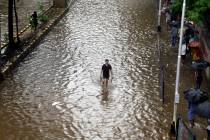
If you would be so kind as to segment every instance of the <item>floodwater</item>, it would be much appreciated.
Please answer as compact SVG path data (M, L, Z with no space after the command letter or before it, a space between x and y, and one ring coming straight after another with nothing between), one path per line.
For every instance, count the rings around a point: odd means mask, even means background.
M168 134L172 117L175 74L176 52L172 51L167 54L167 47L164 51L166 59L167 67L166 91L166 104L163 106L159 98L159 68L157 58L156 37L154 33L157 21L156 14L156 2L152 0L77 0L72 6L67 14L40 44L0 85L1 90L0 95L0 139L4 140L17 139L25 140L32 139L37 140L41 139L58 140L68 139L101 140L126 139L135 140L169 140ZM102 94L100 82L100 71L105 58L108 58L113 68L114 77L113 81L109 83L108 93ZM186 76L182 80L181 87L191 87L192 76ZM162 44L168 45L167 41Z

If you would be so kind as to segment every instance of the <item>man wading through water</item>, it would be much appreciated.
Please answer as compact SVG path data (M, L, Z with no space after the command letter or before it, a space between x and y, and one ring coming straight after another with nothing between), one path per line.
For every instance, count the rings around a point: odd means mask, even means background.
M105 64L103 64L100 77L102 82L102 86L105 87L106 90L108 86L108 81L110 77L110 73L111 73L111 77L113 80L113 76L112 67L109 63L109 60L107 59L105 59Z

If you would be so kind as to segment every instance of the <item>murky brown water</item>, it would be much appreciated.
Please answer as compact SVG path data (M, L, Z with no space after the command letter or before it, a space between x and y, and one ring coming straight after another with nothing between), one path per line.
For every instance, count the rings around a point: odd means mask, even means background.
M0 86L1 90L0 97L0 138L4 140L17 139L25 140L30 139L63 139L108 140L118 139L143 140L164 140L168 139L169 126L172 118L172 105L174 89L175 73L176 53L172 51L168 53L169 48L163 49L167 53L165 62L170 66L167 67L166 92L166 104L162 108L162 104L159 98L159 74L157 58L156 41L156 37L151 33L155 30L157 18L156 17L155 1L150 0L77 0L68 13L62 20L39 45ZM112 82L109 86L109 91L108 96L101 94L101 88L99 78L100 70L105 58L108 58L113 68L114 78ZM191 87L192 76L182 78L181 87ZM163 43L168 46L168 41Z

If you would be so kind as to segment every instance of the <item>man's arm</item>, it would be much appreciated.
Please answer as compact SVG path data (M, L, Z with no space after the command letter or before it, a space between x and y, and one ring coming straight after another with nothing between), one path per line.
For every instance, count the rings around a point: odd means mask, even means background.
M102 65L100 76L100 80L102 80L103 71L103 67Z
M111 74L111 78L113 79L114 78L112 69L110 70Z
M112 80L113 78L113 73L111 65L110 66L110 71Z

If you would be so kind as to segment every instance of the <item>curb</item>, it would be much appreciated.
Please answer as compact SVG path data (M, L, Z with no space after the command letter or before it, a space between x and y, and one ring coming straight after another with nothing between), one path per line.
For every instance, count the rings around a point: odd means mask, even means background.
M3 78L7 76L6 75L10 73L21 61L33 50L40 42L52 29L63 17L67 12L69 9L70 8L66 8L62 13L55 17L55 19L50 22L49 25L46 26L42 32L37 34L36 38L27 46L24 49L21 53L17 55L12 58L11 59L8 65L7 63L6 66L5 65L1 71L0 78L3 79L5 79Z

